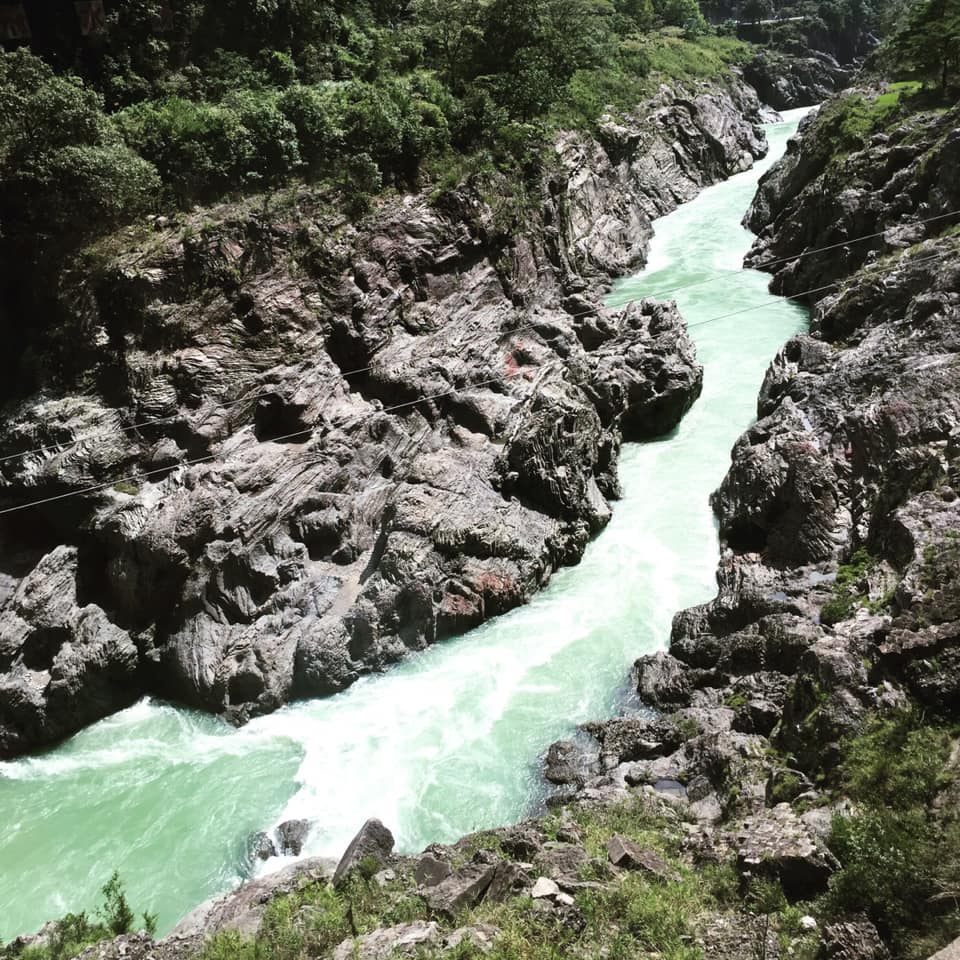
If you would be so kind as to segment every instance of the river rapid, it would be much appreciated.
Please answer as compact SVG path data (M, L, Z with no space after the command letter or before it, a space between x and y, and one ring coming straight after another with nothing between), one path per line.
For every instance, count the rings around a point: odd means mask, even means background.
M611 305L650 295L673 296L690 327L705 374L703 396L677 430L658 442L624 447L619 466L624 493L606 530L591 544L579 566L561 571L532 603L327 699L298 703L235 730L210 717L148 700L95 725L50 752L0 766L0 943L67 912L94 908L100 888L116 868L121 874L133 907L158 912L163 934L189 909L249 876L244 849L248 834L299 816L316 822L304 854L338 856L365 818L376 815L392 829L403 853L522 818L543 797L538 759L551 742L568 735L578 722L610 716L625 706L630 663L639 656L666 647L673 613L714 595L718 542L708 498L727 470L732 444L755 417L756 395L767 365L784 341L807 324L805 309L767 293L768 276L740 268L752 237L739 225L762 172L780 157L805 110L798 110L766 128L771 153L751 170L713 188L658 222L646 270L615 285Z

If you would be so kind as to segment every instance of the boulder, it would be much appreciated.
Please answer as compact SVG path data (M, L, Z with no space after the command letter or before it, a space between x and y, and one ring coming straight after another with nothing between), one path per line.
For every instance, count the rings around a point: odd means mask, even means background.
M798 817L787 803L782 803L771 809L762 811L742 822L734 837L738 869L742 875L755 875L768 876L780 882L787 897L792 900L810 900L825 890L829 877L839 866L835 858Z
M417 921L412 923L379 929L361 937L344 941L333 951L333 960L385 960L396 957L414 957L420 955L422 948L435 944L440 940L439 928L436 922Z
M503 861L496 865L494 874L484 896L485 901L496 903L503 903L530 885L530 875L526 869L518 864L511 861Z
M541 876L535 882L529 893L534 900L547 898L551 899L555 898L561 893L560 888L556 882L549 878Z
M575 844L552 842L547 842L534 860L534 867L543 875L555 880L562 885L565 880L576 880L585 866L590 863L591 859L587 851L581 846Z
M434 887L451 875L452 869L450 864L446 860L442 860L430 854L425 854L418 859L414 868L414 877L419 887Z
M865 918L825 925L822 936L823 944L823 954L826 960L889 960L890 952L882 941L875 925ZM950 956L941 957L938 953L935 960L953 960Z
M381 867L392 854L394 843L394 836L378 819L369 819L361 828L349 845L338 864L332 880L334 887L342 885L353 870L366 860L371 860Z
M677 875L662 858L652 851L643 848L629 839L614 835L608 842L608 856L610 861L614 866L633 871L639 871L659 880L672 879Z
M261 831L256 833L252 834L248 840L248 859L252 861L265 861L273 857L277 856L277 850L273 840L267 833Z
M426 890L424 895L427 903L431 910L451 917L463 910L472 907L482 899L491 883L496 871L496 867L488 864L472 864L460 869L444 879L438 884Z
M277 846L281 855L288 856L299 856L302 850L311 829L311 823L307 820L300 819L282 822L276 829Z
M960 937L930 957L929 960L960 960Z
M324 858L314 858L295 863L280 871L248 882L230 893L206 902L189 913L172 931L170 938L182 940L206 937L222 930L234 931L245 937L254 937L259 933L266 908L271 899L290 893L305 885L326 880L332 877L334 862Z

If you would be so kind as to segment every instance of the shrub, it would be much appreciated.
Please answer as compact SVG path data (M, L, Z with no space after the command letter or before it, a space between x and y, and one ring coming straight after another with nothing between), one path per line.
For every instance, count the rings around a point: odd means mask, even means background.
M945 729L922 725L920 714L912 711L899 711L890 717L876 716L871 719L862 733L847 744L841 770L845 788L856 801L879 807L889 806L906 807L929 803L951 782L947 766L952 746L951 736Z
M29 244L54 238L61 244L68 238L92 236L148 208L160 185L154 168L123 145L110 119L104 114L102 97L75 79L55 76L52 70L36 57L22 50L10 54L0 53L0 185L3 195L4 232Z
M296 130L301 157L310 168L315 170L330 162L334 154L339 149L340 132L334 121L332 106L332 95L328 85L313 86L295 85L286 90L278 99L277 108Z

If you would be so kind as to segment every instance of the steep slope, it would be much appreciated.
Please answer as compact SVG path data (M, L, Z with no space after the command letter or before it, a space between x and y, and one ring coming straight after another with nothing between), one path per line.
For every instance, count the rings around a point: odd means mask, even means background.
M792 868L778 863L775 872L789 897L812 900L834 921L838 911L865 911L897 956L923 956L924 944L942 943L953 916L941 892L950 886L957 772L949 730L960 702L960 348L960 244L952 216L960 207L956 160L959 109L868 111L870 127L854 135L850 117L864 125L864 108L882 104L880 91L857 91L832 102L806 124L802 137L764 180L747 220L760 234L750 259L772 270L776 289L793 294L812 289L816 306L810 333L794 337L773 361L760 392L757 420L733 449L731 467L713 501L725 547L715 600L675 616L669 651L637 661L637 693L657 714L590 726L584 743L556 744L548 757L548 777L582 797L616 796L627 786L680 790L702 827L697 844L704 853L732 843L742 860L745 838L776 814L758 855L776 861L780 843L828 844L842 859L822 861L791 894ZM835 800L840 790L857 790L856 771L880 742L875 779L855 797L863 815L830 823L851 807ZM888 956L872 927L850 937L874 944L851 956ZM901 763L915 771L895 789L883 785ZM930 784L920 787L922 763L933 762ZM925 762L913 751L920 742L933 744Z
M241 720L275 708L290 698L339 690L362 674L525 601L559 565L576 561L617 495L615 456L622 439L643 439L671 429L697 396L701 375L679 317L671 307L644 303L613 314L596 303L610 275L642 263L652 218L695 194L700 187L746 167L765 150L753 92L735 80L725 88L668 91L624 119L601 123L599 139L562 135L538 210L474 189L388 200L358 229L306 195L203 211L117 236L63 274L61 335L44 360L53 375L71 374L74 391L44 391L7 409L0 444L4 506L0 526L6 567L0 586L0 756L10 756L56 739L150 691Z

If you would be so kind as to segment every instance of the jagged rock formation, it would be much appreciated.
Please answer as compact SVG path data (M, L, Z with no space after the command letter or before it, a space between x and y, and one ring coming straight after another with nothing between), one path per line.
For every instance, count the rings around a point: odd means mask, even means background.
M960 244L949 219L920 226L917 220L959 208L957 110L914 114L853 152L837 152L834 110L806 124L804 136L765 178L748 220L761 234L751 258L802 257L774 265L775 282L785 293L840 282L818 294L810 333L794 337L773 361L759 394L758 419L734 447L731 467L713 501L724 543L716 599L675 616L669 650L637 661L637 692L654 713L587 725L579 741L553 745L547 756L547 778L564 788L561 797L602 798L637 786L681 796L701 825L704 851L729 842L731 827L742 823L740 861L798 866L795 875L778 875L784 889L821 890L835 864L819 845L837 808L813 784L834 771L842 739L857 731L867 711L919 701L929 715L954 716L960 697L960 265ZM838 924L834 940L873 944L862 956L887 956L876 930ZM806 250L875 232L880 236L821 254L804 255ZM798 817L786 804L800 801Z
M677 311L651 302L607 312L597 302L611 275L642 264L652 219L692 196L704 185L744 169L765 151L755 95L736 79L723 88L662 92L630 117L602 121L598 138L561 135L538 209L517 214L468 187L432 202L418 195L388 201L357 228L304 192L269 210L258 202L200 212L121 234L63 273L59 338L36 363L50 387L7 406L0 435L0 510L43 499L50 502L0 516L0 757L9 757L56 739L150 691L242 721L294 698L340 690L361 675L524 602L561 565L577 561L590 537L605 524L617 491L615 458L621 441L650 437L672 428L699 394L701 374ZM56 584L55 604L43 597Z
M853 67L841 65L831 54L811 50L809 56L790 56L768 49L759 52L744 68L745 79L755 88L762 102L778 110L784 110L818 105L835 93L848 86L854 74Z

